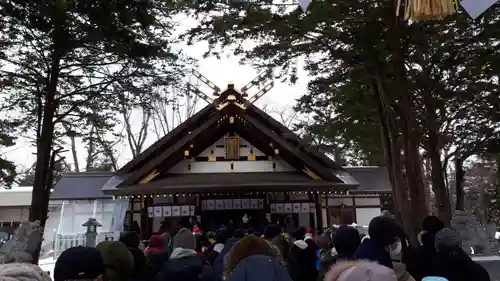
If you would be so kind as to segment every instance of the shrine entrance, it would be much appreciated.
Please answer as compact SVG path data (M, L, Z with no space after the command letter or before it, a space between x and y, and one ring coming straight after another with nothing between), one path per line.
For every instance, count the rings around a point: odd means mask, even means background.
M255 230L259 230L267 225L266 214L264 210L216 210L212 211L205 211L201 212L201 226L203 230L208 231L214 231L221 227L221 226L225 226L233 229L231 230L252 228ZM248 220L244 222L243 218L245 215Z

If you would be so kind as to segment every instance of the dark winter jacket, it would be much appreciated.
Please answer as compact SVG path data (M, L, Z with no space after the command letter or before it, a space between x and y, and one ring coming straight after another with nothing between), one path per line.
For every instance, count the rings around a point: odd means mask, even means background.
M239 262L235 270L233 271L227 281L292 281L285 268L281 265L279 261L272 257L264 255L253 255Z
M477 281L491 281L488 272L480 265L472 260L462 249L457 247L458 248L438 252L434 261L433 268L433 273L432 275L446 278L450 281L468 281L472 280Z
M436 259L436 250L434 246L434 238L429 236L434 236L436 233L427 233L422 236L422 245L415 249L410 248L403 252L403 258L402 262L407 265L406 266L408 273L416 279L414 280L420 280L427 276L431 276L435 275L433 263Z
M173 251L169 261L164 264L161 271L157 275L155 279L157 281L198 281L203 279L203 274L205 274L206 268L203 260L198 256L194 250L181 249L179 248Z
M355 259L361 259L366 260L373 261L392 269L393 267L391 257L389 253L384 246L375 242L371 239L365 239L360 245L357 250L353 257Z
M309 249L310 246L303 240L299 240L294 242L291 249L293 259L295 264L290 266L290 270L289 271L291 276L294 281L315 281L318 275L318 272L316 268L316 255L314 249Z
M358 230L352 227L344 227L339 229L336 235L335 243L334 247L336 251L335 252L331 249L325 253L324 257L321 259L320 268L318 275L317 281L323 281L326 274L334 264L338 261L347 261L352 259L358 248L361 243L361 239Z
M227 240L222 251L217 256L214 261L212 265L212 267L209 271L208 274L204 275L204 277L203 281L222 281L222 277L224 269L224 257L230 250L238 240L239 239L232 238L228 240Z

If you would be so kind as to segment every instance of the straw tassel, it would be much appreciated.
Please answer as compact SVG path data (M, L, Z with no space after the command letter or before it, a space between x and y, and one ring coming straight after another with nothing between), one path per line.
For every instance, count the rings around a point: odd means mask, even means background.
M414 21L418 21L438 19L442 19L446 17L455 13L457 9L457 0L406 0L405 7L405 18ZM398 12L399 10L399 4L398 6Z

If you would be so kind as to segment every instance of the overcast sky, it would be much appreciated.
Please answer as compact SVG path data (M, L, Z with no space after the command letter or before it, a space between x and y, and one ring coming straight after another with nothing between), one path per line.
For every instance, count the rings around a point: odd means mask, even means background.
M239 65L239 58L222 56L220 60L214 57L203 59L202 55L207 48L207 43L201 42L192 46L181 46L190 56L198 58L199 66L197 70L222 89L226 88L228 83L234 83L236 88L241 88L257 76L258 73L250 66ZM296 99L305 93L308 79L304 72L300 70L298 83L292 86L275 80L275 87L256 104L261 107L265 105L277 108L285 108L290 109L294 104ZM25 139L19 138L16 146L3 149L4 154L7 155L8 159L15 162L21 172L32 165L35 160L35 148ZM119 161L121 165L128 161L132 158L128 148L124 146L119 149L120 153ZM84 161L85 150L83 145L79 152L79 158ZM156 139L155 134L150 134L147 144L153 143ZM183 27L193 26L193 22L188 22L183 19ZM70 159L69 153L66 158Z

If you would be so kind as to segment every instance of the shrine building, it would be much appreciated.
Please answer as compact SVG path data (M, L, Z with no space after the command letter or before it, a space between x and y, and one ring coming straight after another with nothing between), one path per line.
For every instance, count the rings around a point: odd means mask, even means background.
M341 167L330 158L305 143L289 129L253 104L252 100L229 84L226 90L220 91L203 109L174 129L116 172L66 173L56 185L51 195L51 207L59 201L69 211L66 224L72 226L65 229L75 232L80 228L79 223L70 223L72 219L87 220L90 213L95 217L97 212L103 225L112 218L115 229L117 216L130 228L134 224L139 225L143 238L159 230L161 223L166 220L176 223L185 223L188 217L196 217L203 229L213 229L229 222L239 225L243 216L249 218L252 223L283 223L284 218L290 218L298 225L319 229L337 224L352 224L367 225L372 218L380 214L382 209L391 209L391 186L386 168L376 167ZM74 202L94 202L91 211L79 215ZM121 211L111 206L118 202L122 205ZM57 214L61 216L64 211L60 209Z

